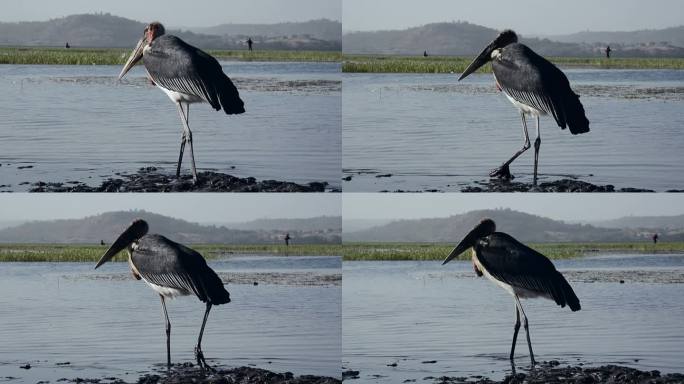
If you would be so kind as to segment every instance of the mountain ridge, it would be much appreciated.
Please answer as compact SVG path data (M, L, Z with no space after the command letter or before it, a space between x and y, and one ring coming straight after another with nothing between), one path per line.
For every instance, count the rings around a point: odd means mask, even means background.
M658 232L662 241L684 241L684 225L677 228L617 228L601 227L581 223L575 224L508 209L496 209L492 210L477 210L447 217L403 220L396 220L387 224L353 232L344 232L342 241L361 242L426 242L449 243L457 242L486 216L496 221L498 231L506 232L523 242L628 242L649 240L653 233Z
M281 243L285 233L289 232L294 242L302 244L307 243L318 243L322 244L339 243L341 238L341 231L337 228L299 229L297 221L292 228L284 227L280 229L233 229L222 226L204 225L141 210L107 212L78 219L63 219L48 221L32 221L8 228L0 229L0 243L98 243L102 241L110 244L134 219L142 218L150 224L150 232L162 234L181 243L257 244ZM278 219L281 223L286 220Z
M461 56L472 56L477 54L497 36L499 30L463 21L449 22L432 23L400 30L346 32L343 36L343 53L351 54L421 55L425 51L432 55ZM585 57L602 56L606 43L600 42L585 43L568 41L558 41L542 38L520 35L521 41L542 55L551 56L574 56ZM678 46L670 42L657 40L650 44L636 42L630 43L611 43L612 55L618 57L684 57L684 43Z
M142 35L146 23L106 13L71 15L46 21L0 22L0 45L9 46L63 46L68 42L71 47L124 48L132 48ZM336 25L334 21L327 20L314 20L307 22L295 22L287 24L287 30L291 32L286 35L275 35L267 33L275 28L268 24L248 24L255 33L251 37L255 43L255 48L262 50L341 50L341 24L339 37L330 41L322 37L331 35L330 29ZM167 33L176 35L191 44L204 49L246 49L247 35L219 35L196 32L169 27Z

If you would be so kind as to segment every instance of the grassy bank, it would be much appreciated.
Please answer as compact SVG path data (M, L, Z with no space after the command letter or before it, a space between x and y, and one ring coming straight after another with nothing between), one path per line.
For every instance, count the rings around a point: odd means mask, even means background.
M0 244L0 262L97 262L109 246L91 245L48 244ZM215 259L227 254L250 254L273 255L305 256L312 255L340 255L340 245L292 245L288 247L281 245L200 245L196 244L191 247L199 252L207 259ZM114 259L120 261L125 260L125 255L121 254Z
M375 260L443 260L450 252L456 244L376 243L357 243L355 244L346 244L343 251L344 259L348 261ZM660 252L684 252L684 243L661 243L654 247L651 243L642 242L638 243L551 243L529 244L532 248L552 259L558 259L580 257L587 254L603 252L647 253ZM467 252L461 255L460 259L469 259L471 253Z
M231 254L289 255L294 256L320 255L343 256L345 260L441 260L451 251L455 244L389 243L354 243L343 245L292 245L288 247L281 244L267 245L208 245L196 244L191 246L209 259L214 259ZM96 262L106 250L108 246L91 245L42 244L0 244L0 262ZM684 252L684 243L661 243L654 247L651 243L641 242L639 243L578 243L530 244L533 248L553 259L580 257L586 254L601 252L650 253L657 252ZM469 257L467 253L461 256L464 260ZM123 256L119 255L117 260L124 260Z
M0 47L0 64L43 64L66 65L123 65L132 49L106 48L73 48L67 49L59 47ZM341 61L341 52L319 51L257 51L251 52L244 50L235 51L227 50L209 50L208 52L220 60L251 61L290 61L313 62L334 62Z
M431 56L427 57L417 56L387 56L365 55L343 55L343 72L356 73L462 73L474 57ZM615 58L609 59L599 58L552 57L549 60L562 67L579 67L625 69L684 69L684 58ZM491 66L487 64L481 68L479 72L491 73Z

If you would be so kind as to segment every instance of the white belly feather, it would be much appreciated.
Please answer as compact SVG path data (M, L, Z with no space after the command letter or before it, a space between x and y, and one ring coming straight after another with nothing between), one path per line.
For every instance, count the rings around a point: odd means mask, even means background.
M158 84L156 84L158 88L162 90L175 104L180 102L185 103L196 103L203 102L203 99L194 95L190 95L167 89L163 87Z
M151 283L143 278L142 278L154 291L166 298L174 298L178 296L182 296L189 295L189 292L185 290L168 287L161 286Z

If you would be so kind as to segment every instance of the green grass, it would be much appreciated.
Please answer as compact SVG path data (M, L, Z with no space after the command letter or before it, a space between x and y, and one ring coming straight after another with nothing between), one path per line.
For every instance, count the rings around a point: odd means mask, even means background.
M48 244L0 244L0 262L97 262L109 246L91 245ZM214 259L226 254L256 254L301 256L316 255L341 255L340 245L292 245L288 247L279 244L267 245L215 245L195 244L190 246L209 259ZM121 254L114 259L118 261L125 261L125 256Z
M344 260L348 261L377 260L443 260L450 252L456 244L397 243L356 243L345 245L343 251ZM668 243L660 243L654 247L652 243L640 242L638 243L549 243L529 244L532 248L552 259L559 259L580 257L590 253L609 252L644 253L659 252L684 252L684 242ZM471 256L468 251L460 256L461 259L467 259Z
M343 55L342 71L353 73L462 73L475 57L431 56L427 57L417 56L390 56L368 55ZM609 59L601 58L550 57L549 60L562 67L580 67L626 69L684 69L684 58L613 58ZM487 73L491 72L491 65L487 64L477 71Z
M343 256L346 261L359 260L442 260L451 251L455 244L399 243L353 243L342 245L292 245L288 247L281 244L265 245L232 245L196 244L191 246L209 259L215 259L223 255L230 254L288 255L293 256L321 255ZM106 250L107 246L90 245L43 244L0 244L0 262L96 262ZM684 252L684 242L660 243L656 246L647 242L637 243L556 243L530 244L533 248L552 259L573 258L592 253L605 252L648 253L655 252ZM124 255L119 255L115 260L124 261ZM464 253L460 258L467 259L470 254Z
M73 48L67 49L59 47L0 47L0 64L45 64L68 65L123 65L132 49L107 48ZM208 52L220 60L253 61L292 61L315 62L340 62L342 56L340 52L322 51L257 51L251 52L244 50L235 51L227 50L209 50Z

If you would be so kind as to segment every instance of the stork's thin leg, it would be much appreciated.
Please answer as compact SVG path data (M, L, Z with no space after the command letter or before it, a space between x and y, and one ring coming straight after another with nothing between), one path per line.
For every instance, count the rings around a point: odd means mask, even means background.
M181 103L177 104L182 123L183 123L184 131L185 142L189 142L190 148L191 161L193 176L193 181L196 185L198 179L197 176L195 163L193 146L192 133L189 127L188 119L189 111L189 104L186 106L187 114L183 109ZM178 177L180 173L180 159L179 161L177 172ZM184 146L184 142L182 142L182 147ZM181 155L182 157L182 150Z
M166 335L167 357L167 368L171 368L170 349L170 337L171 327L170 322L168 316L167 310L165 304L165 300L164 298L161 294L160 297L162 305L166 323Z
M516 295L515 297L516 303L521 314L522 314L523 318L523 326L526 332L527 341L532 365L536 364L531 344L528 321L527 317L522 307L522 305L518 297Z
M520 314L516 301L515 305L516 317L516 321L514 325L514 331L511 349L510 353L510 357L511 363L514 359L514 353L518 334L520 326Z
M500 167L490 172L490 177L496 177L500 178L509 179L512 177L509 169L509 165L519 156L531 147L527 128L526 123L526 119L525 114L521 112L521 117L523 128L524 137L525 141L523 147L518 151L507 161Z
M187 138L185 127L185 124L183 124L183 128L181 142L179 157L178 163L177 166L177 172L176 177L178 178L180 177L180 173L185 144L186 144ZM177 104L182 122L185 121L186 117L183 113L182 106L181 102L177 103Z
M207 302L203 321L199 335L197 345L195 348L195 355L199 366L204 369L204 368L212 370L212 368L206 363L201 347L201 342L204 330L212 304Z
M538 162L539 152L541 141L540 135L539 116L536 116L536 132L537 136L534 145L535 150L534 167L534 173L533 184L536 185L537 183L537 176Z

